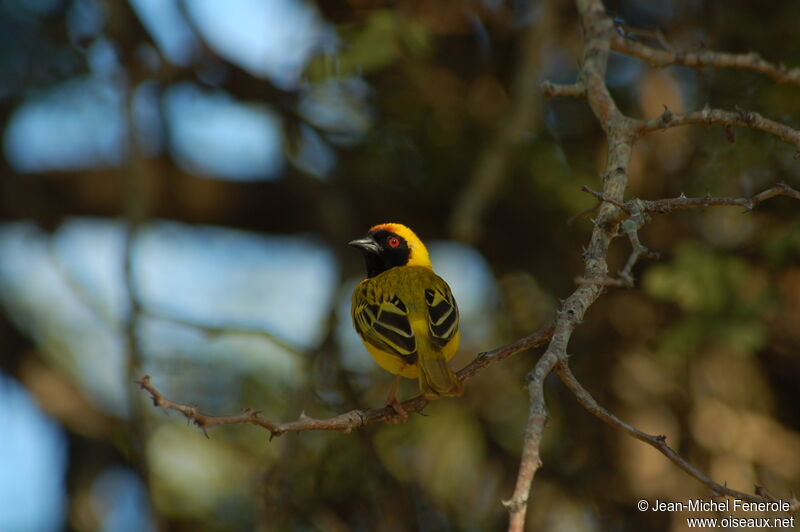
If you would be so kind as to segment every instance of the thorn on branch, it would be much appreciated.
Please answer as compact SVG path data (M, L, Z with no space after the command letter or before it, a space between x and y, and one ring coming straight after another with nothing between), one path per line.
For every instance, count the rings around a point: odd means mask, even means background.
M758 119L758 114L754 112L745 110L737 105L735 105L734 108L735 111L741 120L749 124L751 124Z
M754 490L756 494L765 498L769 500L774 501L779 500L775 496L770 493L766 488L760 485L756 484L754 486Z
M668 127L672 121L674 117L673 113L669 109L666 105L663 105L664 109L663 114L662 112L660 119L663 127Z
M661 257L661 253L658 251L653 251L647 248L642 249L642 254L645 258L653 260L659 260Z
M726 130L726 134L728 142L733 143L736 141L735 132L732 126L730 125L726 125L725 128Z
M505 499L500 502L506 507L510 513L515 513L519 511L523 507L527 506L527 496L523 500Z
M706 103L701 111L701 118L710 124L711 122L711 109L708 103Z
M581 190L588 193L592 195L602 202L606 202L616 206L626 212L629 212L629 208L623 203L607 196L607 195L592 189L586 185L583 185ZM624 172L624 169L617 169L620 170Z

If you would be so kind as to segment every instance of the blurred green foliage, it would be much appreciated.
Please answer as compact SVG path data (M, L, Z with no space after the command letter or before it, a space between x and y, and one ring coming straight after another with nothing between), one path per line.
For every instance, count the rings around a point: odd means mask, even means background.
M394 10L388 9L377 9L369 13L364 21L345 24L340 28L340 35L344 43L341 50L334 54L321 55L312 60L305 71L309 81L316 82L327 80L331 78L352 76L362 74L370 74L388 67L401 59L417 60L430 50L430 34L422 24Z
M764 253L770 265L774 267L783 267L800 262L800 222L794 222L781 227L777 227L774 232L767 237L764 242Z
M742 354L752 354L765 345L767 335L764 318L773 301L761 277L741 258L715 251L700 243L688 241L677 245L671 262L650 266L643 277L643 289L655 299L676 304L683 314L661 334L660 351L689 357L706 342L723 344Z

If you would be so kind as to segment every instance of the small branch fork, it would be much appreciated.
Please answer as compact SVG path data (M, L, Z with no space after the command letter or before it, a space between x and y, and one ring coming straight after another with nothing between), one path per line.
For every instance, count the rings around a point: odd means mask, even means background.
M728 128L728 139L735 140L732 127L744 127L768 133L796 147L795 159L800 159L800 131L780 122L766 118L756 112L746 110L736 106L734 110L713 109L706 105L703 109L686 114L674 113L665 106L664 112L659 116L646 120L624 117L635 138L674 127L689 125L719 125ZM763 73L778 82L790 83L800 87L800 68L787 69L784 65L776 66L764 60L757 54L732 54L710 51L706 51L694 53L659 50L613 33L611 44L614 50L642 59L654 66L682 65L697 67L725 67L745 69ZM546 80L539 87L546 97L562 97L587 98L586 84L580 78L577 82L570 84L556 84Z
M628 236L632 249L624 267L619 272L619 278L604 277L594 278L576 277L575 284L595 284L603 286L630 288L634 285L632 270L640 258L658 259L659 254L650 250L641 243L638 236L638 230L649 221L649 214L665 214L677 211L714 206L740 206L750 211L764 201L779 196L784 196L800 200L800 192L785 183L779 183L749 198L716 197L709 195L701 197L689 198L683 195L676 198L655 200L643 200L636 198L623 202L607 196L584 185L581 190L592 195L602 202L607 202L621 210L625 218L620 224L620 228Z

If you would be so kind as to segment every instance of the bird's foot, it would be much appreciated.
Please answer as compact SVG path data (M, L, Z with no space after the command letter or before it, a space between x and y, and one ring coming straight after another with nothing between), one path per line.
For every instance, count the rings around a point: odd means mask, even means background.
M386 422L393 425L400 424L407 422L408 418L408 414L401 404L396 398L392 397L387 403L387 407L390 407L394 412L394 414L389 413L385 419Z

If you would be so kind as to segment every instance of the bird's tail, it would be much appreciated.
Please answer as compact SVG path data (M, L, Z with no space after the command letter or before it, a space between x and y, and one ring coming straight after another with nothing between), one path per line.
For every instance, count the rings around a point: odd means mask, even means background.
M427 354L423 351L420 355L418 362L419 378L420 389L423 395L429 399L434 399L440 396L460 396L463 392L463 385L449 366L446 360L441 354L436 352Z

